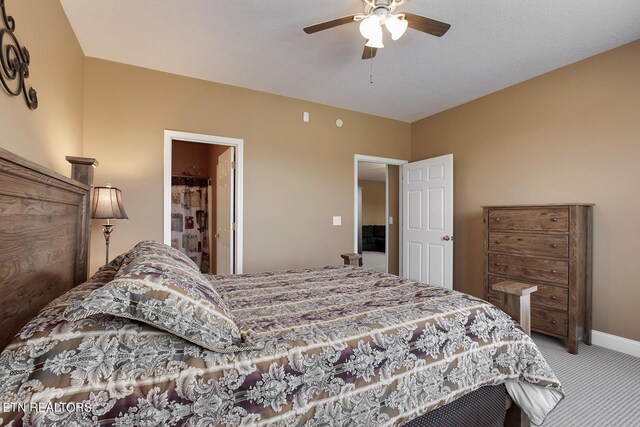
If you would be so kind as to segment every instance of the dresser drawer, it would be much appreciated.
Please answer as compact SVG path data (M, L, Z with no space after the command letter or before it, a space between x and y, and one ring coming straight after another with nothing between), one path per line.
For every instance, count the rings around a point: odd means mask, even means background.
M568 303L569 297L567 288L556 286L540 284L537 284L538 290L531 295L531 303L536 306L545 307L562 311L568 311Z
M499 295L498 293L490 291L487 298L487 301L492 304L501 309L503 309L504 303L502 295Z
M489 251L496 252L508 252L515 255L548 256L546 257L568 258L568 235L553 235L531 234L516 233L494 232L490 232L488 244Z
M539 231L545 231L568 232L569 226L569 215L568 208L524 208L520 209L490 209L488 213L488 226L489 230L516 230Z
M508 255L492 253L488 255L488 272L492 274L511 276L510 277L544 281L561 284L568 284L568 261L562 260L555 260Z
M568 335L568 317L567 313L558 312L539 307L533 306L531 308L531 325L532 329L565 337Z

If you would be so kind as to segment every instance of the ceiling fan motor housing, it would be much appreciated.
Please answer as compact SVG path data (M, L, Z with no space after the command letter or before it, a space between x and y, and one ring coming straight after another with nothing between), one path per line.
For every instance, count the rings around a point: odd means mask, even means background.
M381 20L387 18L385 17L389 16L390 12L389 8L385 6L377 6L373 11L373 15L374 15L378 16Z
M406 0L364 0L364 1L367 5L373 7L371 8L380 7L394 8L404 3L405 3Z
M367 6L365 9L365 14L368 15L372 14L377 16L381 18L385 18L395 9L396 3L394 0L377 0L371 2L367 1Z

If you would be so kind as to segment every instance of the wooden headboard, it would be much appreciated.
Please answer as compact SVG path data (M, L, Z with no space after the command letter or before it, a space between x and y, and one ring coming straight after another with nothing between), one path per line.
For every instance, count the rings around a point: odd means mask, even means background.
M88 255L88 209L90 182L82 183L63 176L0 148L0 349L4 348L17 332L40 310L51 301L74 286L86 280Z

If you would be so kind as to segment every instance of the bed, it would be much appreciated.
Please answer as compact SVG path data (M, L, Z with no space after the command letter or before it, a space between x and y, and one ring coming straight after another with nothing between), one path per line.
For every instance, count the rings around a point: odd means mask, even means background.
M76 183L1 151L0 157L11 157L11 162L0 162L0 178L24 175L25 169L42 177L27 184L45 190L53 180L71 186L78 195L73 201L57 202L50 196L46 203L74 206L77 228L63 269L59 258L52 263L65 274L51 274L51 258L32 267L28 281L19 282L49 303L42 310L20 301L21 295L6 297L11 306L20 307L25 313L19 322L7 315L0 319L3 329L24 325L0 355L0 417L4 425L106 425L139 426L151 425L368 426L420 426L472 416L478 426L478 402L493 402L498 409L513 400L538 424L564 396L561 385L529 336L504 313L488 303L468 295L357 267L343 266L230 276L193 276L199 288L225 306L239 332L238 340L227 346L213 348L202 330L211 329L206 322L187 334L124 315L100 312L88 303L94 295L103 294L128 272L138 280L151 281L155 290L163 289L163 282L149 279L136 270L136 261L160 275L177 269L180 278L192 275L184 260L151 242L145 242L103 267L86 282L71 274L78 269L77 253L85 253L86 222L83 216L89 183ZM40 238L6 226L4 206L25 206L35 193L6 194L4 185L0 191L0 235L6 234L28 246L25 238L42 243ZM509 412L501 412L499 424L521 425L520 408L514 404ZM8 245L0 244L0 269L9 264ZM167 312L169 321L193 312L189 307ZM1 283L3 293L15 286L17 273ZM52 242L43 252L55 254L58 243ZM77 308L85 309L85 317L77 315ZM148 317L159 314L142 310ZM16 407L19 402L32 407Z

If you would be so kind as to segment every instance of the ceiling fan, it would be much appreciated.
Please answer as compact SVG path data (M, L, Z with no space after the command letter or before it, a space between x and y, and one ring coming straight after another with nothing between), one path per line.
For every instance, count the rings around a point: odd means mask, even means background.
M393 40L397 40L410 28L439 37L443 36L452 25L446 23L406 12L395 13L396 8L409 0L363 0L365 4L364 13L359 13L318 24L304 28L305 33L310 34L353 22L360 22L359 26L360 32L367 41L363 52L362 59L369 59L375 57L378 49L384 47L382 26L385 26L390 33Z

